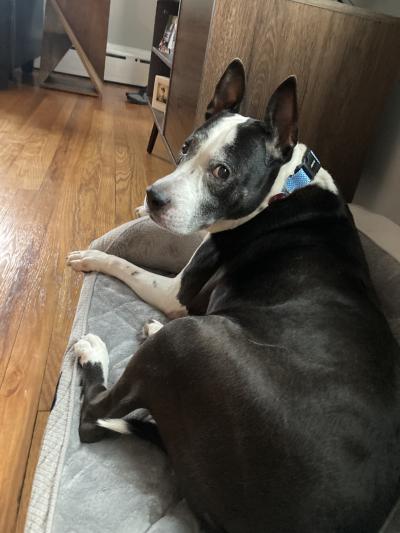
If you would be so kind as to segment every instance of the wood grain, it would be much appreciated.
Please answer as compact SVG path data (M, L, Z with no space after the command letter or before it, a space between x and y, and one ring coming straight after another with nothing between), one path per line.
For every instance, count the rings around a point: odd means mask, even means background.
M22 532L39 442L45 421L52 404L61 362L74 315L82 278L65 266L65 256L71 249L85 248L93 238L132 218L132 208L142 203L146 184L171 170L162 143L157 143L155 158L146 154L147 134L153 124L148 108L125 104L125 87L106 85L103 100L52 92L35 88L17 87L0 96L0 139L7 144L3 155L13 154L7 163L0 159L0 302L0 441L0 532L7 533Z
M68 94L61 108L55 97L49 95L41 104L36 111L24 132L23 148L18 152L18 157L14 159L13 163L8 169L7 174L4 178L4 185L11 186L17 182L20 188L36 190L41 186L46 172L58 146L65 126L70 116L76 100Z
M173 65L164 130L165 137L176 160L183 141L189 132L193 131L197 105L200 88L202 72L206 49L213 5L213 0L182 0L181 5Z
M203 122L206 109L213 96L216 85L228 65L234 58L238 57L243 61L247 74L251 61L253 50L253 30L257 23L259 0L251 0L244 2L225 0L218 0L215 2L203 70L201 87L197 105L195 125L198 126ZM252 90L249 84L248 92Z

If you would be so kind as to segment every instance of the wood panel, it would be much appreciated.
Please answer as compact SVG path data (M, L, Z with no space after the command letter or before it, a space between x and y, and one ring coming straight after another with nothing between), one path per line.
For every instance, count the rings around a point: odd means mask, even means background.
M110 0L55 0L55 2L60 8L69 26L72 30L77 41L87 57L90 63L99 78L103 79L104 74L106 45L107 41L108 27L110 4Z
M47 0L41 58L40 79L42 85L48 88L81 93L94 96L102 92L106 51L110 0L63 0ZM71 45L73 45L88 73L94 87L89 84L87 80L71 77L60 77L52 72Z
M352 198L363 167L365 157L380 110L389 91L399 72L399 57L393 50L400 52L400 22L390 17L375 17L354 8L350 10L324 9L308 2L269 0L260 3L254 35L254 43L248 79L248 97L243 111L248 115L263 118L267 100L278 84L290 74L296 74L299 83L300 119L300 139L314 149L327 169L331 171L348 201Z
M253 48L253 29L256 25L257 13L259 0L249 0L245 2L226 0L216 0L214 4L214 10L211 25L202 75L202 79L196 114L195 124L197 128L204 120L205 111L213 95L217 83L231 60L238 57L243 61L246 71L249 67Z
M125 104L125 87L106 85L103 100L92 99L34 88L16 87L0 96L0 139L13 154L10 165L0 173L0 302L0 449L0 533L12 533L22 531L34 468L43 426L53 399L61 362L74 315L82 277L65 266L65 256L70 249L85 248L91 240L113 227L117 220L122 223L130 219L133 208L142 203L145 185L171 169L161 143L157 144L156 157L146 155L146 134L151 124L151 114L147 108ZM129 175L124 174L124 187L117 186L118 169L122 166L126 169L135 162ZM120 164L115 148L117 144L125 159ZM29 162L33 165L35 156L39 160L31 175ZM24 187L30 184L32 188L28 191ZM13 177L9 181L9 169Z
M195 119L203 66L207 43L213 5L213 0L182 0L179 17L179 23L173 65L173 73L170 84L167 112L165 120L164 133L169 146L176 159L184 139L191 133L194 128Z
M44 27L44 33L42 43L41 55L40 72L39 78L41 82L45 81L58 64L60 61L71 47L71 40L65 32L64 27L60 19L52 1L49 1L46 5Z

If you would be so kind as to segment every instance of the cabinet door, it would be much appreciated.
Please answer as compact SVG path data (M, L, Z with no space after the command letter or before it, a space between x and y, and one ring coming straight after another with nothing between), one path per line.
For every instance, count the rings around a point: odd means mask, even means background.
M181 0L179 20L172 71L166 119L165 120L164 134L175 159L179 153L181 145L187 136L193 131L204 60L213 5L213 0Z

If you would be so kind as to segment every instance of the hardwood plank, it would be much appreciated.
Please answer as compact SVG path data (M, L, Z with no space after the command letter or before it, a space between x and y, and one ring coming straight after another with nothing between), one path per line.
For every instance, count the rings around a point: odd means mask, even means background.
M45 93L41 92L34 88L30 91L26 91L26 88L20 91L16 89L15 93L9 91L13 97L9 106L6 105L7 100L0 101L0 133L8 132L12 131L14 133L19 130L16 129L22 126L24 122L30 119L36 108L41 103L45 96Z
M14 159L13 164L8 168L6 177L4 176L3 183L7 186L17 183L19 187L35 190L39 188L45 178L45 174L52 160L60 142L65 126L71 114L76 102L76 97L71 97L67 96L61 108L58 100L48 96L42 103L35 114L35 120L26 128L24 147L18 154L18 158Z
M47 173L45 182L35 196L29 195L29 191L23 191L24 199L28 195L29 199L28 204L25 208L21 206L6 216L0 229L0 237L2 241L2 247L0 251L0 298L3 304L0 308L0 384L3 379L23 310L31 288L37 285L39 272L36 265L40 257L40 251L51 215L55 208L55 201L64 183L64 175L70 163L76 161L79 156L79 147L84 144L85 137L82 133L82 128L85 132L85 108L91 113L92 109L79 101L75 107L66 128L66 136L57 151L58 156L54 160Z
M9 190L11 189L1 187L0 192L0 223L7 212L10 208L15 194L15 190Z
M35 194L37 202L35 206L39 214L38 221L47 221L45 237L36 227L32 230L41 245L37 250L32 272L33 284L27 282L30 278L20 265L18 275L26 284L25 304L15 340L7 349L12 349L8 359L3 355L4 378L0 390L0 420L4 431L0 435L0 455L3 459L0 465L0 487L5 486L5 480L9 480L7 491L0 491L0 507L8 511L0 515L0 531L13 531L18 508L18 495L22 487L23 477L33 430L33 422L39 401L40 393L55 316L55 311L58 300L58 266L65 263L65 258L60 259L60 229L63 225L63 210L57 209L59 202L66 201L69 197L63 194L70 182L66 173L70 162L78 165L80 152L84 149L93 113L92 107L78 104L69 122L64 140L57 151L55 159L40 190ZM20 314L21 309L14 306L9 314L15 317ZM80 277L75 277L74 282L78 288L80 284ZM51 225L48 219L54 214ZM79 178L75 181L80 189ZM70 210L72 205L64 206Z
M3 182L7 175L8 170L22 149L24 144L24 139L20 136L21 132L32 117L36 110L41 104L45 96L44 94L38 93L35 89L30 92L26 92L26 90L16 91L7 91L12 94L9 102L5 99L0 99L0 181Z
M8 141L6 153L11 153L7 170L0 174L0 300L0 422L2 429L0 433L0 532L5 533L22 531L40 435L43 431L44 419L37 412L50 410L59 373L59 369L74 316L82 278L65 266L65 256L71 249L87 247L90 241L120 223L132 218L132 209L142 202L146 185L173 168L166 157L162 143L157 144L154 157L146 153L147 135L152 123L150 111L146 108L125 104L124 87L110 87L106 85L102 101L31 88L17 87L9 91L10 100L0 97L0 124ZM36 167L29 170L29 160Z
M40 411L37 413L32 440L29 452L29 458L24 478L24 482L19 505L19 508L15 533L23 533L24 529L27 512L29 504L30 495L37 462L39 457L42 440L46 426L47 420L49 415L49 411Z
M56 226L51 226L47 234L41 253L35 265L37 272L35 288L28 297L22 318L0 389L0 425L2 429L0 436L0 487L7 485L7 489L0 492L0 531L5 532L13 531L18 511L19 499L23 484L24 474L27 462L46 361L46 355L54 320L53 310L57 301L57 291L53 289L55 273L58 258L55 252L59 238Z
M171 172L175 166L171 163L163 143L158 141L152 155L147 154L146 148L148 139L149 125L149 114L147 109L142 109L136 115L135 122L122 113L116 117L116 194L116 222L120 224L134 218L134 209L143 203L146 187L158 178Z
M82 278L65 265L65 257L70 250L75 249L86 248L94 238L112 229L115 225L115 160L113 148L113 122L111 114L103 110L95 110L87 140L76 165L70 169L71 174L66 180L68 187L58 208L63 227L60 233L58 275L61 280L57 305L54 310L55 320L47 356L47 365L42 387L39 409L50 409L52 404L62 358L78 300Z

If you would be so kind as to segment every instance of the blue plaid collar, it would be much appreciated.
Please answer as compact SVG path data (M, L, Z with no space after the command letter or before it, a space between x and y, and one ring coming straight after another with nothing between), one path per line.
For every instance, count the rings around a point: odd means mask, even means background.
M282 194L286 196L299 189L309 185L321 167L321 163L312 150L307 149L303 157L302 163L296 168L294 174L288 177L283 187Z

